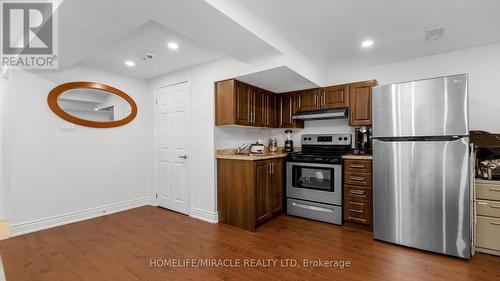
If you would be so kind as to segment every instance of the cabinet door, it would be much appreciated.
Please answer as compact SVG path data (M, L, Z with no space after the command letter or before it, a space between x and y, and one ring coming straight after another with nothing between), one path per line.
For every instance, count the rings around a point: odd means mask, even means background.
M274 215L282 211L283 209L283 191L284 187L283 182L284 171L283 173L284 166L282 158L277 160L273 160L272 172L272 183L269 190L270 192L269 199L270 197L270 202L271 214Z
M265 97L266 103L266 120L265 125L266 127L270 127L272 128L277 126L277 112L276 108L277 108L275 95L271 93L267 93Z
M289 128L293 127L293 122L292 118L293 110L293 103L292 96L289 94L282 94L284 95L280 95L280 105L279 103L280 111L280 127L283 128Z
M369 81L365 82L362 82L350 84L349 91L349 125L354 126L364 126L373 124L371 118L372 114L371 110L372 104L372 87L376 85L376 81Z
M255 171L256 175L255 198L255 215L256 223L260 223L266 220L271 217L269 202L269 194L271 166L271 161L264 160L256 163L256 167Z
M259 127L263 127L265 126L266 114L265 97L265 93L263 90L256 88L252 87L253 97L253 106L252 110L253 120L252 124L255 126Z
M292 99L292 127L295 128L304 128L304 121L302 120L293 120L293 116L297 111L298 113L301 103L301 96L298 92L294 92L290 94Z
M322 109L328 109L339 108L348 106L348 85L340 85L327 87L321 89L321 105Z
M236 81L235 85L236 99L236 123L240 125L251 125L252 117L252 93L251 89L244 84L240 82Z
M300 104L298 108L298 111L307 111L316 110L320 109L320 105L319 100L320 96L319 93L319 89L313 89L309 90L305 90L300 92Z

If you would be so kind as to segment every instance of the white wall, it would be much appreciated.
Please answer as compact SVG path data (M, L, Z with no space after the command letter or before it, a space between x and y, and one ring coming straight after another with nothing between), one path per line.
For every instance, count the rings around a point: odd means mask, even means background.
M8 203L9 217L15 234L66 222L65 219L76 219L101 212L110 211L151 202L153 192L152 145L152 109L153 101L148 85L145 81L82 67L77 67L61 72L46 74L37 74L19 70L12 73L12 87L8 105L9 181ZM73 81L89 81L107 84L122 90L128 94L136 101L138 108L138 115L132 122L120 127L106 129L90 128L74 125L75 131L61 131L61 126L69 124L49 110L46 99L50 90L59 84Z
M330 74L328 85L362 80L377 79L380 85L403 81L465 73L469 73L470 115L470 129L475 130L484 130L494 132L500 132L499 114L500 110L500 91L497 86L500 80L500 44L494 44L414 59L386 64L367 68L346 71L342 70Z
M9 71L2 69L0 79L0 220L5 219L5 209L4 196L7 182L5 170L5 164L4 162L6 158L5 156L6 152L4 139L6 135L5 134L5 115L6 103L9 90Z

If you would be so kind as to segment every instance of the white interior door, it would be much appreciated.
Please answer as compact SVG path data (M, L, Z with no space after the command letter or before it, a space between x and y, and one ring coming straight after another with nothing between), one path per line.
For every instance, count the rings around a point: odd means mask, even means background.
M189 166L189 148L190 132L189 111L190 93L188 81L177 84L158 88L156 92L156 134L155 138L156 152L156 176L158 205L181 213L188 214L189 210L189 180L188 176Z

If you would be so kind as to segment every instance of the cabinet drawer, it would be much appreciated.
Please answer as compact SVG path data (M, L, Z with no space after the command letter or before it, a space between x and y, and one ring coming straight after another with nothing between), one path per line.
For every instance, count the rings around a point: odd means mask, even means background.
M371 206L370 201L354 200L348 199L350 198L345 198L344 203L345 207L344 208L344 219L348 221L360 223L368 225L371 225Z
M477 200L476 203L476 211L477 215L488 216L493 217L500 218L500 201L495 201Z
M342 207L313 202L287 198L287 214L302 217L325 222L341 225L342 223Z
M479 183L475 185L476 191L476 196L478 199L495 200L500 200L500 185L492 184L485 184L481 183L480 185Z
M348 185L356 185L372 187L372 175L370 174L355 174L346 172L345 174L344 172L344 183Z
M344 168L345 172L360 173L364 173L371 174L372 172L372 161L370 160L355 160L347 159L345 160L344 161Z
M494 218L479 216L477 216L477 223L476 228L477 226L476 239L476 246L489 249L496 250L500 250L500 218Z
M367 200L371 201L372 195L372 189L371 187L353 186L345 185L344 187L344 191L345 197L350 199L357 200Z

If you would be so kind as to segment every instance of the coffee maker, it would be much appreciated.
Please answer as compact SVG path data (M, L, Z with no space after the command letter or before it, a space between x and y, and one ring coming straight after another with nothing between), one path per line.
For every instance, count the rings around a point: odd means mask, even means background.
M292 134L292 130L285 130L286 140L285 139L284 151L287 152L293 152L294 147L293 146Z
M364 127L355 128L355 144L354 153L363 154L371 154L372 152L372 130L370 127L362 126Z

